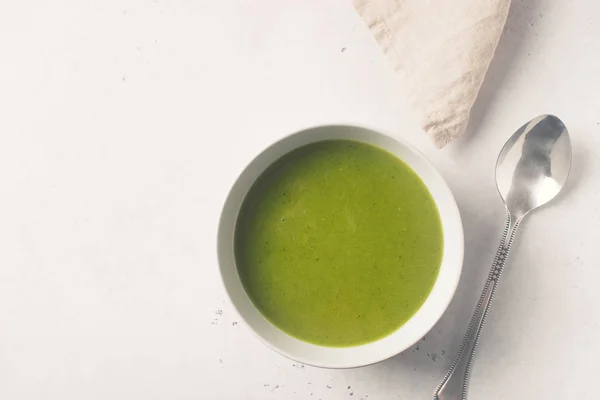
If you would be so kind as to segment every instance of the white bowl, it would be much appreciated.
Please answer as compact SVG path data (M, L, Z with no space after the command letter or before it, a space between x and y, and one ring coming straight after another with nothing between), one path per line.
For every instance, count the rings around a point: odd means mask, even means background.
M336 368L348 368L362 366L378 362L393 356L407 349L423 337L441 317L452 299L461 274L464 248L462 222L454 197L441 175L426 158L410 145L403 141L371 129L362 127L334 125L314 127L290 135L273 144L257 156L245 169L234 184L224 204L218 230L217 247L221 275L228 296L241 317L264 344L281 354L302 363L321 367ZM245 196L259 175L278 158L301 146L328 139L349 139L373 144L395 155L406 163L417 173L428 188L437 205L443 228L444 248L442 261L439 273L431 292L421 307L408 321L392 334L377 341L353 347L340 348L326 347L305 342L288 335L268 321L257 309L247 295L238 275L234 253L234 232L239 210Z

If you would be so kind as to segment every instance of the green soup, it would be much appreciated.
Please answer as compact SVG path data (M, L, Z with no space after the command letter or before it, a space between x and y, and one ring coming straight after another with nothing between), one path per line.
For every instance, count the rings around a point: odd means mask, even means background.
M236 225L235 240L235 254L238 271L248 296L266 318L285 332L299 339L319 345L342 347L364 344L389 335L405 323L421 306L431 291L439 270L443 251L443 236L440 218L434 201L421 179L401 160L379 148L363 143L346 140L330 140L307 145L289 153L278 160L260 176L244 200Z

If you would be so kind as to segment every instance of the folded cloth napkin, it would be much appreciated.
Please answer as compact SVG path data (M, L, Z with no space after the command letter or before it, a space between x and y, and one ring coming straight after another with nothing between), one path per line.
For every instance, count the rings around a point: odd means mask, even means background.
M469 115L495 51L508 14L510 0L353 0L355 8L366 23L388 57L397 73L408 100L423 128L433 139L436 146L441 148L464 132L469 119Z

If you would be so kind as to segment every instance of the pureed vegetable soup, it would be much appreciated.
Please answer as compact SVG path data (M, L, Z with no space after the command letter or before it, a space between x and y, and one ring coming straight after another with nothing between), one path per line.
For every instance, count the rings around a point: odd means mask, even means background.
M290 335L313 344L336 347L354 346L377 340L392 333L405 323L421 306L432 289L440 267L443 250L442 226L436 205L424 183L406 164L388 152L369 144L346 140L328 140L307 145L285 155L268 168L258 179L245 198L236 224L235 241L236 264L244 287L252 302L269 321Z

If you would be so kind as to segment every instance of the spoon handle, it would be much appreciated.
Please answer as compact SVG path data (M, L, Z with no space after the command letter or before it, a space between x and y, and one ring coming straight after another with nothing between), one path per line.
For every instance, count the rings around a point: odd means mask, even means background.
M450 369L434 393L434 400L466 400L467 396L468 382L476 348L499 280L519 224L520 218L513 222L510 214L507 210L507 220L505 229L490 272L484 288L459 351L452 364Z

